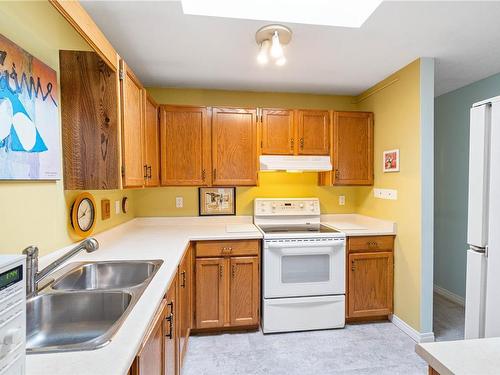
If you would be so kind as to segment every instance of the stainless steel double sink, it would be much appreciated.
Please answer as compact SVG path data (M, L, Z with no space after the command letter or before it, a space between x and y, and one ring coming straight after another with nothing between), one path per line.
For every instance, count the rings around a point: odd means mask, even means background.
M72 263L55 272L51 277L51 281L35 296L27 300L27 338L26 347L27 353L42 353L98 349L107 344L120 327L162 264L162 260L150 261L117 261Z

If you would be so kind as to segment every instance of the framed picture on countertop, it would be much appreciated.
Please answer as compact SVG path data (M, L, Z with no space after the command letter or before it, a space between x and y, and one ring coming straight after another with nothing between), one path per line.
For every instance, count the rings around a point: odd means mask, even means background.
M236 215L236 187L208 187L210 188L199 187L199 216L209 216Z

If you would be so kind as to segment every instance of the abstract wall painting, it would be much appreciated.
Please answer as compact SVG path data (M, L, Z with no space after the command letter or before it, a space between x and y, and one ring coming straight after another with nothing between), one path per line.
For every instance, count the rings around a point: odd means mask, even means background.
M61 147L57 84L57 76L55 71L0 34L0 180L53 180L61 178Z

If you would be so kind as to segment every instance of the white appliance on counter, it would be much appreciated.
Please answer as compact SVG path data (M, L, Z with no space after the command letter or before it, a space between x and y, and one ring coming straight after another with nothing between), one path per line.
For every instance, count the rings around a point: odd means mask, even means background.
M470 112L469 184L468 215L468 225L467 240L469 247L467 255L466 297L465 312L465 339L500 336L500 181L500 96L473 105Z
M263 234L263 287L262 328L264 333L297 331L345 327L345 234L320 224L320 205L318 198L288 198L286 199L254 199L254 222Z
M26 307L25 256L15 255L5 255L0 257L0 375L21 375L25 374L25 352L26 330Z

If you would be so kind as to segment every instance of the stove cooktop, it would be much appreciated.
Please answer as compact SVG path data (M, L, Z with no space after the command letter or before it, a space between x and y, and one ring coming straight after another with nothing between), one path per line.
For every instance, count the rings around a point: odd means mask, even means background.
M299 234L322 233L341 233L334 229L321 224L317 224L291 225L278 225L259 225L260 229L267 234L277 234L281 233L292 234Z

